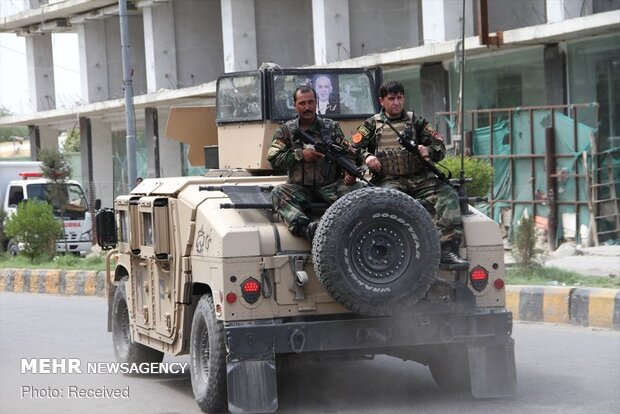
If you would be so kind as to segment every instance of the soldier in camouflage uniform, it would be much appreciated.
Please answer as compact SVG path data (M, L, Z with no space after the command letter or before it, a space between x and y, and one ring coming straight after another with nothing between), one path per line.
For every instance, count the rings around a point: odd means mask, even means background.
M442 249L440 267L447 270L467 270L469 263L458 256L458 248L462 239L463 231L458 195L453 187L438 178L428 167L428 163L437 162L444 158L446 149L442 138L424 118L404 110L404 86L395 80L383 84L379 89L380 101L382 108L381 112L366 120L350 139L358 159L358 164L365 163L374 175L372 182L376 185L400 190L419 200L422 204L429 207L439 230ZM418 153L409 152L399 144L397 135L387 123L388 121L400 134L410 129L414 139L418 144Z
M268 154L268 160L274 169L288 171L288 183L277 186L272 192L272 201L275 209L285 221L290 231L295 235L312 240L317 226L317 222L312 222L305 212L312 202L326 202L331 204L344 194L362 187L364 183L356 181L356 178L345 173L334 163L328 162L321 153L304 144L296 132L300 128L317 140L325 142L329 140L335 144L349 147L337 122L316 116L316 94L310 86L299 86L293 94L294 103L298 116L294 119L287 122L276 130ZM355 155L351 150L351 159Z

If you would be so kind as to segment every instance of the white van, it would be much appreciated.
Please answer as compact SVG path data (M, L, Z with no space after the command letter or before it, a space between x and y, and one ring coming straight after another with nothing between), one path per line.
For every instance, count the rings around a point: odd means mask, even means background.
M57 240L56 247L57 252L68 252L77 253L90 251L92 246L92 219L87 200L82 187L77 181L69 180L66 184L67 203L64 207L64 223L66 244L63 239ZM50 181L42 177L41 171L19 173L22 179L9 181L4 194L3 207L9 217L15 212L19 203L25 200L31 200L35 199L49 202ZM8 240L4 248L13 254L17 253L18 247L14 240ZM60 216L60 209L54 205L55 216Z

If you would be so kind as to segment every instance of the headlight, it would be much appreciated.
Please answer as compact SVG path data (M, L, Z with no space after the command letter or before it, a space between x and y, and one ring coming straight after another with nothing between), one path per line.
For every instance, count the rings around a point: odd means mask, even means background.
M91 232L89 229L89 231L82 233L80 237L80 241L91 241Z

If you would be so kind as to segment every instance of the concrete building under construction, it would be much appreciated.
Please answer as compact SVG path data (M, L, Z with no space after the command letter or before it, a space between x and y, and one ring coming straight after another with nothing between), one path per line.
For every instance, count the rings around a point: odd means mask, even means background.
M553 213L560 224L565 214L578 239L583 225L592 221L609 234L600 239L618 238L619 224L617 191L618 155L620 124L620 2L611 0L465 0L465 42L467 61L465 84L466 131L473 131L473 153L493 159L503 175L511 175L510 191L491 195L491 211L499 218L502 207L514 211L531 207L535 216ZM381 66L385 79L398 79L407 87L407 107L436 122L451 144L456 130L454 119L459 91L459 77L456 51L461 32L463 1L459 0L137 0L127 1L138 149L138 175L145 177L188 175L202 172L186 163L185 146L164 136L167 113L174 105L215 105L215 79L224 72L256 70L263 62L273 62L283 67L346 67ZM101 198L104 205L112 205L114 196L127 190L125 138L126 134L118 0L28 0L22 12L0 16L0 31L25 37L30 97L35 112L0 118L0 126L21 125L29 127L32 158L40 148L56 145L59 133L80 124L82 180L91 198ZM68 31L78 33L82 103L74 108L56 108L52 35ZM536 129L551 122L557 129L556 112L572 120L570 146L564 149L555 144L554 153L568 163L545 163L545 131ZM591 163L577 166L569 157L579 155L586 144ZM574 181L570 201L560 200L561 186ZM492 126L486 149L480 144L482 129ZM496 134L493 126L508 119L505 135ZM525 160L512 157L521 151L532 155ZM553 168L553 173L533 174ZM507 153L497 152L500 144Z

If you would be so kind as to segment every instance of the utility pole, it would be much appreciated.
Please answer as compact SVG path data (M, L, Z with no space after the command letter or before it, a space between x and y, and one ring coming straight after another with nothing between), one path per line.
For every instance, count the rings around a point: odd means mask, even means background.
M459 106L458 111L458 124L457 128L460 139L460 168L458 192L459 193L461 214L470 214L468 205L465 184L466 182L464 169L465 155L465 141L464 118L465 114L464 109L464 95L465 73L465 26L466 4L466 0L462 0L462 28L460 44L460 56L459 69L460 75L459 98L458 102Z
M127 0L119 0L119 19L121 39L123 78L123 85L125 101L126 125L127 178L128 180L127 187L127 191L130 191L136 183L137 176L136 155L136 137L135 114L133 102L133 90L132 73L130 62L128 25L127 6Z
M464 94L465 72L465 24L466 0L462 0L462 28L460 46L461 49L460 54L460 66L459 70L460 74L459 99L458 118L459 119L458 130L461 140L460 150L461 154L461 179L464 179L464 167L463 169L464 161L464 138L465 133L464 128Z

